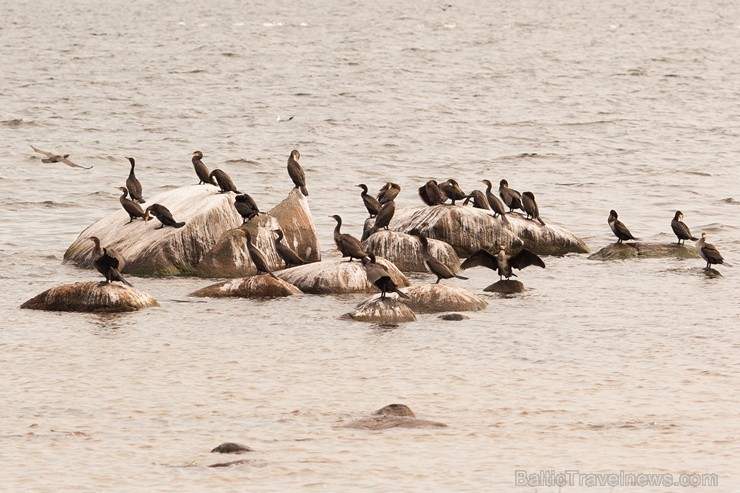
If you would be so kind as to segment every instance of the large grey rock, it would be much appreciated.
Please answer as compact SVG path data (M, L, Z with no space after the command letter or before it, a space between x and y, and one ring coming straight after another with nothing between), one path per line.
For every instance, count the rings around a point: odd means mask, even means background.
M415 321L416 317L413 311L402 301L390 295L384 299L380 299L379 295L360 302L354 311L348 314L351 319L364 322L387 323L399 323Z
M210 251L206 253L197 268L197 275L204 277L242 277L256 274L256 268L248 255L244 235L238 230L243 227L250 232L254 243L265 255L270 269L274 271L286 268L285 264L275 251L274 231L279 228L284 232L283 244L290 246L300 257L309 262L316 262L320 260L320 253L318 245L318 239L308 205L308 199L297 189L293 189L285 199L265 214L259 215L238 228L228 230L223 233Z
M348 261L337 258L283 270L275 273L276 276L292 284L305 293L318 294L335 294L361 292L377 292L376 288L367 281L367 275L360 261ZM377 263L381 264L387 268L393 280L398 287L405 287L409 285L408 279L400 272L398 268L386 259L377 258Z
M92 269L93 242L86 240L91 236L99 237L103 246L116 248L127 261L123 272L144 275L171 275L192 273L205 254L224 231L237 227L242 222L233 205L234 193L219 194L214 186L194 185L172 190L147 198L147 205L158 203L168 208L177 221L185 221L186 225L181 228L166 227L158 230L159 220L153 219L146 225L142 219L127 224L129 218L116 199L111 201L110 209L117 208L116 212L109 214L85 229L67 250L63 261Z
M404 293L408 295L411 299L405 302L415 313L430 313L454 311L477 311L482 309L487 305L486 301L459 287L446 284L420 284L404 289Z
M214 284L198 290L190 294L190 296L199 297L233 297L252 298L281 297L302 294L301 290L281 279L276 279L266 274L259 275L225 281Z
M625 242L621 243L613 243L601 249L587 258L591 260L620 260L632 258L667 258L696 259L700 258L697 250L692 246L677 245L676 243L656 243L634 242Z
M85 281L51 288L38 295L22 304L20 308L43 310L75 312L124 312L133 311L146 307L158 306L157 301L149 295L132 287L115 283L101 284L96 281Z
M429 238L436 238L452 245L459 257L467 257L481 249L490 249L494 246L502 244L511 245L520 240L524 242L526 248L540 255L563 255L569 253L588 253L589 249L585 242L564 228L549 224L544 226L517 213L507 215L508 225L500 217L494 218L491 212L476 208L446 205L428 207L398 209L389 225L390 230L404 232L417 229Z
M363 242L363 246L367 251L383 257L391 261L403 272L428 272L422 254L421 241L416 237L402 232L382 230L372 235ZM432 255L446 265L460 266L460 259L452 246L444 241L429 239L429 250Z

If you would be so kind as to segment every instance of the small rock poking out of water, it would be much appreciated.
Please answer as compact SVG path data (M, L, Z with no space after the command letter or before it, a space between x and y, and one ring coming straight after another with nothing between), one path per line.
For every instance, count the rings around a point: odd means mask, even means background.
M343 428L374 430L382 430L392 428L435 428L448 427L443 423L425 420L416 418L415 414L408 406L401 404L392 404L382 408L374 413L370 416L353 421L343 426Z
M266 274L259 275L216 283L191 293L190 296L199 297L227 297L258 298L281 297L304 294L295 286L281 279L276 279Z
M488 292L492 292L504 294L509 294L520 293L524 291L524 285L522 282L515 280L510 280L500 280L484 288L484 291Z
M225 442L211 450L211 453L232 454L239 454L254 451L250 447L240 444L232 442Z
M588 257L589 260L621 260L633 258L666 258L695 259L700 257L696 249L692 246L677 245L676 243L658 243L630 242L628 243L613 243L603 248Z
M146 307L159 306L156 300L148 294L128 286L110 283L102 284L96 281L87 281L54 287L38 295L22 304L20 308L42 310L76 312L125 312L134 311Z
M365 300L358 304L355 310L347 315L351 319L364 322L385 323L399 323L415 321L416 317L414 313L403 301L389 296L384 299L379 297L375 297Z
M280 278L292 284L305 293L318 294L335 294L361 292L377 292L376 288L368 282L366 272L360 261L350 261L338 259L332 259L283 270L274 274ZM400 288L409 286L408 280L393 263L381 258L377 258L377 263L383 265L389 272L394 283Z
M459 287L446 284L423 284L411 286L403 291L411 298L406 303L415 313L432 313L454 311L477 311L482 309L487 305L486 301Z
M463 314L459 313L447 313L449 314L444 314L439 316L438 318L442 320L449 321L460 321L469 319L469 317Z
M422 251L421 243L418 237L404 233L393 231L379 231L363 241L363 246L367 251L383 257L394 263L402 272L427 272ZM446 265L460 265L460 259L451 245L440 240L428 239L430 254Z

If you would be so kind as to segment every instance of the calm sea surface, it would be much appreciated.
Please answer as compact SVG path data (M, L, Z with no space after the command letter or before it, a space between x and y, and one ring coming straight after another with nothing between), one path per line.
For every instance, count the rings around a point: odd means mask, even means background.
M740 7L736 1L422 2L52 1L18 2L0 0L2 69L0 77L0 320L0 491L262 491L735 492L740 490L740 224ZM528 269L519 274L529 290L513 298L481 293L496 276L483 268L469 271L470 280L450 282L484 296L490 305L463 322L445 322L430 314L393 329L339 319L366 296L306 296L272 301L192 299L187 294L214 281L194 278L130 278L136 286L158 298L162 307L113 316L19 310L20 303L55 285L98 278L97 273L61 264L63 253L87 225L119 208L116 189L128 175L126 156L134 156L146 196L195 182L189 155L199 148L207 165L222 168L266 210L293 188L284 167L292 148L300 149L324 258L332 257L332 213L344 216L347 231L358 235L365 215L356 184L364 181L375 191L388 180L402 184L399 207L421 205L415 191L425 180L456 177L466 191L482 187L479 179L508 180L513 188L535 192L544 221L571 229L596 251L614 240L605 219L612 208L642 241L674 242L669 223L678 208L697 237L704 230L734 268L719 266L720 277L705 274L701 260L666 259L596 262L579 255L545 259L548 269ZM717 474L718 487L587 487L579 482L587 473ZM419 417L448 423L445 429L368 431L343 429L339 426L395 401L409 405ZM254 447L250 463L218 470L204 466L232 458L208 453L225 440ZM91 171L42 164L28 145L71 155ZM551 472L579 471L561 490L546 483ZM524 485L515 484L520 471L536 475Z

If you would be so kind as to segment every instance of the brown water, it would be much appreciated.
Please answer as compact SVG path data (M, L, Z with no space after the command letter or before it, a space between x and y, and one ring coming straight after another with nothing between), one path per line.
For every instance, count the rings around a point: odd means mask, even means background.
M0 80L0 192L0 277L5 293L0 304L0 463L2 491L558 491L557 487L515 484L516 470L597 473L717 473L719 487L587 487L575 481L559 491L737 491L740 417L739 300L740 124L740 8L736 2L518 2L509 4L378 2L264 2L247 6L236 2L1 2L3 70ZM119 207L116 190L129 174L124 156L135 156L145 195L195 182L189 154L200 148L209 167L222 167L267 210L292 188L284 166L291 148L300 149L324 257L331 257L331 214L341 213L349 231L359 235L364 212L355 183L366 182L373 191L389 179L403 185L398 206L419 206L415 191L426 179L456 177L465 190L481 187L478 180L507 178L514 189L535 191L544 220L571 229L596 250L614 240L605 219L613 207L636 236L647 241L674 241L669 222L678 208L696 235L704 230L734 268L719 267L722 277L704 274L702 261L665 259L602 263L577 255L545 259L548 268L522 271L527 292L510 298L484 294L490 305L463 322L443 322L433 314L391 329L339 319L365 296L308 296L284 301L194 300L186 295L212 280L131 278L132 283L159 299L162 307L118 316L20 311L19 304L53 285L98 278L96 273L60 264L64 250L88 224ZM338 427L394 401L406 403L422 418L446 422L449 428L371 432ZM229 459L208 452L224 440L252 446L251 463L217 470L203 466ZM91 171L41 164L28 145L70 154ZM480 294L495 276L480 269L455 284Z

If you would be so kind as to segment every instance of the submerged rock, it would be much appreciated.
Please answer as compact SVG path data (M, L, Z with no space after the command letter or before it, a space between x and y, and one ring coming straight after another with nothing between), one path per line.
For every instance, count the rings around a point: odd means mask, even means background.
M429 313L453 311L477 311L482 309L487 305L486 301L476 296L462 288L445 284L422 284L411 286L403 291L412 299L405 302L415 313Z
M104 285L96 281L84 281L52 288L38 295L22 304L20 308L43 310L77 312L123 312L134 311L144 307L159 306L156 300L146 293L125 285L109 283Z
M276 279L266 274L251 276L239 279L225 281L214 284L198 290L190 294L190 296L199 297L240 297L247 298L280 297L302 294L301 290L291 284L281 279Z
M477 208L446 205L397 210L389 226L390 230L404 232L416 229L429 238L435 238L450 244L460 257L467 257L481 249L489 249L493 246L502 244L511 245L522 239L528 249L540 255L563 255L569 253L588 253L589 249L585 242L564 228L552 225L542 225L536 221L530 220L517 213L507 214L508 225L500 217L494 218L492 212Z
M587 258L591 260L620 260L632 258L665 258L696 259L700 258L698 251L692 246L677 245L676 243L664 243L624 242L622 243L613 243L601 249Z
M403 272L425 272L429 270L425 266L421 243L418 237L395 231L380 231L363 240L363 246L367 251L383 257L391 261ZM446 265L460 265L460 259L452 246L444 241L429 239L429 253Z
M187 223L181 228L166 227L159 230L159 221L154 219L145 224L143 220L136 220L128 225L129 216L115 201L111 201L111 209L118 208L116 212L107 215L85 229L67 250L64 256L64 262L88 268L92 267L92 242L86 240L91 236L98 236L103 244L113 247L125 257L127 262L123 272L144 275L169 275L192 273L197 265L222 233L241 224L241 218L233 206L234 194L219 194L215 187L204 185L193 185L168 191L148 198L148 202L165 205L172 213L176 220Z
M377 411L371 416L359 419L342 426L344 428L374 430L382 430L396 427L417 429L420 428L435 428L448 427L443 423L419 419L408 406L401 404L391 404Z
M239 454L254 451L250 447L240 444L232 442L225 442L211 450L211 453L234 454Z
M500 280L484 288L484 291L489 292L494 292L504 294L510 294L519 293L524 291L524 284L517 280L510 280Z
M414 313L404 302L390 296L383 299L378 296L363 301L359 303L354 311L347 315L354 320L366 322L385 323L399 323L415 321L416 317Z
M444 314L439 316L438 318L442 320L449 321L460 321L469 319L469 317L463 314L457 313L447 313L449 314Z
M360 261L347 261L339 259L332 259L283 270L275 273L276 276L292 284L305 293L318 294L335 294L359 292L377 292L376 288L367 281L367 275ZM377 262L387 268L392 279L399 288L409 286L408 280L398 269L394 264L383 258L377 258Z
M277 254L274 241L276 228L282 229L284 236L282 243L288 246L302 258L308 262L316 262L320 260L320 254L317 235L308 205L308 199L297 189L293 189L286 198L267 213L253 218L240 227L223 232L210 250L204 256L197 268L197 275L204 277L242 277L255 274L257 270L247 252L244 236L238 229L248 229L256 246L264 253L268 263L268 268L274 271L285 268L285 263Z

